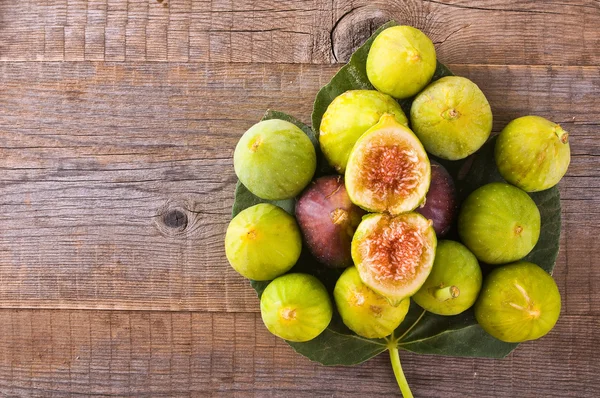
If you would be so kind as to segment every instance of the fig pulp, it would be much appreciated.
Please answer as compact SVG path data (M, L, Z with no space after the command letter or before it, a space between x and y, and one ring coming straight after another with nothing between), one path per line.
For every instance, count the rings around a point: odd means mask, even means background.
M386 214L372 214L365 216L359 225L352 241L352 257L362 281L373 290L387 298L392 305L397 305L404 299L413 295L423 284L430 273L434 259L437 241L431 222L418 213L410 212L394 216Z
M495 159L501 175L510 183L528 192L534 192L544 190L555 186L565 174L570 162L570 147L568 141L568 133L557 124L538 116L524 116L512 121L502 130L495 144Z
M548 333L555 325L559 317L561 306L561 298L556 283L550 275L537 265L526 262L518 262L494 269L485 279L480 295L475 305L475 316L478 322L484 330L496 338L506 342L520 342L537 339Z
M423 147L411 130L401 124L391 115L386 114L382 116L381 120L364 134L356 143L349 157L345 178L346 188L353 203L370 212L388 212L393 215L413 210L423 202L430 184L431 173L429 160Z
M455 185L448 171L440 164L430 159L431 169L431 181L429 189L426 196L425 203L422 207L417 208L416 211L432 221L435 232L438 237L444 236L450 229L456 212L457 204Z
M349 200L342 176L326 176L318 179L305 190L296 204L296 217L308 247L312 254L322 263L328 266L342 268L352 265L351 250L351 243L353 235L365 212Z
M393 114L399 123L408 126L408 120L400 106L394 99L387 95L374 90L351 90L345 92L334 99L328 107L321 120L319 140L321 149L330 164L335 168L337 172L343 174L345 170L349 155L356 141L370 128L376 124L384 113Z
M263 281L272 279L287 272L297 261L301 252L302 244L300 231L293 217L280 208L270 204L258 204L242 211L231 221L227 229L225 240L226 257L233 268L244 277L255 280Z
M412 128L421 141L428 152L443 159L454 160L462 159L478 150L486 141L491 133L492 125L492 114L490 106L485 96L476 84L463 77L453 76L447 76L436 81L425 88L413 101L410 114Z
M372 290L363 283L355 267L350 267L344 271L336 283L334 291L334 297L337 308L345 325L359 336L370 338L383 338L391 334L400 324L404 319L409 309L410 299L406 298L397 306L393 306L382 296Z
M459 314L471 307L475 303L482 284L482 273L476 257L462 244L448 240L438 242L432 270L426 281L417 293L412 297L417 304L427 311L440 315L454 315Z
M370 47L366 63L366 71L369 80L377 90L400 99L412 97L424 88L432 78L436 68L436 57L435 48L431 40L421 31L410 26L395 26L386 29L377 36Z
M294 197L301 192L311 180L316 168L316 155L314 146L306 134L294 124L283 120L273 119L259 122L246 131L238 143L234 153L234 166L236 174L244 186L252 193L260 198L268 200L280 200Z
M303 342L311 340L323 332L330 323L333 312L332 304L327 291L323 284L315 277L311 275L298 273L292 273L277 278L268 285L261 296L260 304L262 320L269 331L280 338L295 342Z
M539 211L534 201L522 190L509 184L497 182L485 185L471 193L464 202L460 211L458 221L458 232L463 242L475 255L480 260L489 264L503 264L521 259L531 251L539 239L541 219Z

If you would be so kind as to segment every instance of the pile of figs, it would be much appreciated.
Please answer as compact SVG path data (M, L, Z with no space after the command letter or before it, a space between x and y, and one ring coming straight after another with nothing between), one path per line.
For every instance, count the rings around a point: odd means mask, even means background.
M552 277L539 266L521 260L535 247L540 235L540 211L528 194L555 186L567 171L570 158L568 135L559 125L537 116L524 116L510 122L496 138L494 157L504 181L481 186L459 204L453 177L443 165L470 157L489 140L492 129L492 110L485 96L476 84L465 77L449 76L431 82L436 68L436 51L430 39L419 30L405 25L386 28L373 41L366 63L366 73L375 90L348 90L333 100L321 119L317 148L298 126L283 120L265 120L251 127L242 137L234 150L234 168L241 183L255 196L266 201L239 212L230 223L225 238L226 255L232 267L246 278L271 282L261 295L261 314L266 327L277 336L293 342L310 341L326 329L335 310L347 327L361 337L381 339L391 334L405 318L411 298L424 310L441 315L456 315L473 306L476 319L486 332L503 341L518 342L539 338L551 330L560 314L560 295ZM342 269L332 295L316 277L301 273L288 273L300 257L303 246L325 267ZM315 177L319 152L323 155L334 174ZM291 215L273 203L296 197L295 215ZM405 114L398 101L413 97L409 115ZM484 277L481 264L493 270ZM443 240L450 233L452 240Z

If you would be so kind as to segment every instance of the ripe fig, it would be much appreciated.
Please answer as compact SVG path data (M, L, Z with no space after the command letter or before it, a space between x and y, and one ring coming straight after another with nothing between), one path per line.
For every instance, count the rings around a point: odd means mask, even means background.
M262 281L270 280L288 271L297 261L300 255L302 244L300 231L294 218L279 207L264 203L247 208L234 217L227 229L225 240L226 257L233 268L244 277L255 280Z
M262 320L269 331L279 337L292 342L304 342L314 339L326 329L332 319L333 309L331 301L327 291L323 284L315 277L311 275L298 273L292 273L277 278L268 285L262 294L260 304Z
M316 169L316 154L314 146L306 134L294 124L283 120L271 119L257 123L244 133L237 145L234 154L234 165L236 174L244 186L252 193L260 198L268 200L280 200L294 197L302 191L311 180Z
M450 229L456 213L457 207L456 189L452 178L448 172L442 165L430 159L431 169L431 181L429 189L426 195L425 203L422 207L418 207L416 211L432 221L435 232L438 237L444 236Z
M472 192L463 203L458 219L458 232L463 242L479 260L489 264L503 264L521 259L531 251L539 239L541 219L539 211L534 201L522 190L509 184L496 182L485 185Z
M528 192L534 192L544 190L555 186L565 174L570 162L570 148L568 140L568 133L557 124L538 116L524 116L511 121L502 131L497 139L495 146L495 160L501 175L510 183Z
M430 184L431 173L429 160L423 147L411 130L401 124L392 115L385 114L378 123L366 132L357 142L351 152L346 170L345 181L348 194L353 202L369 212L388 212L392 214L397 214L415 209L423 202Z
M308 247L312 254L322 263L328 266L342 268L352 265L351 250L351 243L353 235L365 212L351 202L347 194L342 176L325 176L314 181L301 195L296 205L296 217Z
M475 83L463 77L453 76L448 76L440 79L427 86L415 99L412 104L410 115L413 130L419 138L428 152L443 159L454 160L462 159L478 150L486 141L491 133L492 125L492 114L490 106L484 94Z
M394 99L387 95L374 90L351 90L345 92L334 99L328 107L322 118L319 139L321 150L330 164L335 168L337 172L343 174L345 170L349 155L356 141L370 128L376 124L384 113L393 114L399 123L408 126L408 120L400 106Z
M438 243L432 270L428 278L418 292L412 297L417 304L427 311L440 315L457 315L468 309L475 303L482 284L482 273L476 257L463 245L455 241L443 240Z
M547 334L554 326L559 318L561 306L561 298L557 285L551 276L540 267L534 264L522 261L494 269L485 279L480 295L474 307L476 319L483 329L495 338L507 342L520 342L537 339Z
M437 241L431 222L418 213L410 212L394 216L386 214L371 214L364 217L355 234L352 243L352 257L362 281L373 290L387 298L392 305L397 305L406 298L411 296L420 289L430 273L434 259Z
M370 47L366 63L366 70L369 81L380 91L396 98L402 99L412 97L424 88L433 77L436 67L436 57L435 48L431 40L421 31L410 26L396 26L385 29L377 36Z
M364 284L361 280L356 267L348 267L339 278L334 288L334 297L337 308L345 325L359 336L370 338L383 338L391 334L400 324L404 319L409 309L410 299L406 298L397 306L390 305L386 298L375 292Z

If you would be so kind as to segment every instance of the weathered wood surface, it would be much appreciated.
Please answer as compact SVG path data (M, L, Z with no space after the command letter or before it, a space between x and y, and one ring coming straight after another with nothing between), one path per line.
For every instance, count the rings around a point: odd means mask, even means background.
M404 354L403 364L416 396L558 396L598 396L600 367L600 245L596 236L600 220L600 4L596 1L368 1L76 0L0 1L0 309L0 396L130 395L135 396L374 396L398 393L385 355L357 368L326 368L310 362L267 333L258 316L258 301L247 283L230 269L224 257L222 239L229 217L235 179L231 157L236 140L270 106L309 121L313 97L351 52L380 23L391 18L423 28L435 41L440 59L481 86L493 107L496 132L514 117L529 113L542 115L561 123L571 134L572 162L568 175L561 183L564 228L555 276L563 297L563 314L554 332L538 342L524 344L506 360L471 360Z
M452 1L422 0L241 0L7 0L0 3L0 60L58 61L164 61L326 63L343 60L381 23L391 19L423 29L437 45L438 55L448 63L596 65L600 62L600 4L594 0L569 0L527 1L504 0Z
M103 311L0 310L0 388L4 395L41 396L68 396L72 393L123 396L164 396L305 397L324 396L355 397L394 396L398 394L387 354L356 367L323 367L298 355L281 340L271 335L263 326L259 314L241 313ZM405 371L416 397L474 397L495 396L518 397L597 397L600 363L591 353L598 348L600 321L597 317L563 315L550 335L540 341L525 343L504 360L435 357L401 353Z

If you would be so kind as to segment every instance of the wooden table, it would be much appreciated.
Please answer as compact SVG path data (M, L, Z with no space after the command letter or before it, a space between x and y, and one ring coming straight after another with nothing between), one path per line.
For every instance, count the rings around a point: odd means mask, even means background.
M235 180L231 154L240 135L269 107L288 112L309 123L313 97L355 49L379 25L390 18L422 29L434 40L440 60L481 86L493 107L495 132L516 116L535 113L558 122L571 133L572 163L567 177L561 182L563 233L555 275L563 300L562 316L554 330L542 340L523 344L505 360L447 358L403 353L403 365L416 397L504 396L509 397L591 397L600 395L600 249L598 234L600 219L600 2L591 0L549 1L283 0L0 0L0 307L0 396L72 396L81 395L150 396L318 396L367 397L399 394L386 355L354 368L322 367L296 354L282 341L269 334L261 323L255 292L226 263L222 239L229 219Z

